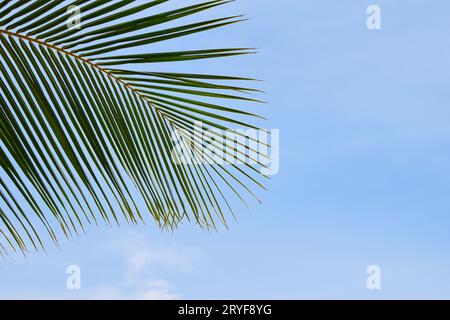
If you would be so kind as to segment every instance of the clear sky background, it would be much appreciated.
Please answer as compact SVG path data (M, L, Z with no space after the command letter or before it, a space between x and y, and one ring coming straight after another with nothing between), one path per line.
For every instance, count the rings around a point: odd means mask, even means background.
M205 18L245 13L250 21L223 29L164 44L165 51L176 49L240 46L258 48L259 55L225 60L187 63L160 69L250 76L266 80L256 85L267 92L262 96L269 104L251 106L271 119L263 125L269 128L279 128L281 137L280 172L267 184L269 191L259 193L264 204L251 203L251 213L239 209L238 222L230 222L230 229L209 233L189 224L172 234L162 233L150 223L144 227L91 228L80 239L63 241L60 249L49 246L48 255L33 254L25 260L16 256L0 263L0 298L103 298L270 299L359 298L366 299L397 298L450 298L450 25L448 0L340 0L238 0L233 3L201 15ZM380 5L382 12L382 31L369 31L366 26L366 8L372 4ZM66 289L66 267L74 264L81 267L82 287L78 292ZM366 267L374 264L380 266L382 274L382 289L373 291L366 288Z

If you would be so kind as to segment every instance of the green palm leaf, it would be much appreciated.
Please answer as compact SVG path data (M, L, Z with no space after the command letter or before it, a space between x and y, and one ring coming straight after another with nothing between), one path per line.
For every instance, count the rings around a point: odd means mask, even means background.
M226 210L233 214L225 188L244 202L243 190L253 195L250 184L262 187L257 168L247 163L243 166L214 164L180 165L171 160L171 151L177 146L172 135L175 129L199 139L194 125L201 120L204 129L225 130L235 125L248 128L256 128L241 118L256 116L248 112L224 105L226 101L257 101L245 95L257 91L231 83L252 80L238 77L197 74L142 71L142 65L225 57L252 53L248 48L190 50L171 52L149 52L148 45L221 27L242 21L240 15L173 26L175 21L230 2L223 0L215 0L164 11L156 10L169 0L153 0L140 5L132 1L74 1L2 1L0 5L0 135L1 139L0 214L0 254L7 254L10 250L26 252L30 246L37 250L44 247L44 234L57 244L60 231L68 238L84 231L85 224L97 224L101 221L118 224L123 219L132 224L143 222L149 213L159 227L172 229L185 220L195 222L205 228L215 228L217 220L226 225ZM67 28L67 6L78 6L82 14L82 29ZM199 143L193 151L199 154L205 145ZM250 152L242 152L245 158L252 157ZM244 145L244 151L256 151ZM132 47L134 54L124 53ZM235 150L230 148L225 151L230 154ZM217 137L224 138L218 130Z

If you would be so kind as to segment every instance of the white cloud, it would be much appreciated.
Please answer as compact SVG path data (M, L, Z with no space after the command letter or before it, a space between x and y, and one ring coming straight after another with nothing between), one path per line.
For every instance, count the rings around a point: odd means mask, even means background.
M201 251L195 247L177 244L171 239L162 239L153 235L143 228L137 228L133 230L115 230L106 235L88 235L73 244L72 251L67 250L65 255L50 257L32 257L34 266L40 276L35 276L26 272L31 267L31 263L26 261L10 262L16 270L17 277L16 282L4 275L0 277L1 282L0 297L11 299L68 299L72 300L81 299L119 300L124 299L179 299L183 296L175 280L180 273L184 274L190 272L201 257ZM67 279L66 268L73 263L81 266L82 290L68 290L65 284ZM5 269L1 264L0 269Z
M177 294L170 293L170 289L173 288L171 284L164 280L151 280L146 283L146 285L148 288L146 291L138 295L138 300L175 300L180 299L180 296Z
M172 294L171 294L167 292L159 290L155 290L153 289L145 292L139 296L138 295L138 300L178 300L180 296Z
M168 269L175 270L179 272L187 272L192 269L193 261L198 255L199 251L192 248L173 246L160 246L154 245L154 241L144 234L133 232L109 244L115 248L114 253L119 255L124 262L125 271L122 281L114 285L99 286L89 294L89 299L114 299L149 300L173 300L182 298L180 294L173 292L174 285L168 281L159 277Z
M125 299L130 300L175 300L180 299L180 295L171 292L172 286L170 283L161 279L159 280L148 280L143 282L139 288L127 286L101 286L95 289L88 295L88 299L101 300L121 300Z
M162 266L167 267L174 268L181 271L185 271L191 269L191 258L185 254L178 252L175 248L166 248L161 249L155 248L151 250L135 251L130 252L127 258L127 260L129 276L133 276L135 275L147 267L148 268L156 266Z

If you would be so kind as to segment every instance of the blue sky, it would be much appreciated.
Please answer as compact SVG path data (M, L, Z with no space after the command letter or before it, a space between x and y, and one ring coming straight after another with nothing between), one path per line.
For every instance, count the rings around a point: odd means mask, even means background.
M251 212L239 209L237 222L231 222L230 229L210 233L190 224L171 234L157 231L153 225L109 229L105 227L91 228L80 239L63 241L60 248L49 247L48 255L34 254L25 260L19 257L0 263L0 298L106 298L271 299L360 298L364 299L399 298L450 298L450 136L450 19L450 3L445 0L426 1L422 0L325 1L321 0L239 0L207 13L203 17L245 13L250 22L165 44L163 48L244 46L258 48L259 54L251 57L233 58L227 61L186 63L182 70L250 76L266 80L258 85L266 91L264 98L269 104L256 107L270 119L264 126L280 129L280 171L268 184L268 191L259 193L264 204L252 203ZM373 3L381 7L383 29L370 32L366 26L366 8ZM72 292L66 288L66 267L73 264L81 266L82 290ZM374 264L380 266L382 274L382 290L368 290L366 268ZM176 65L160 67L165 70L176 70Z

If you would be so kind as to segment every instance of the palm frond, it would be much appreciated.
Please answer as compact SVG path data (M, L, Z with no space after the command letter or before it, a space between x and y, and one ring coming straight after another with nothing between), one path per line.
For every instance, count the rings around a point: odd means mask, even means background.
M7 254L10 250L26 252L30 246L37 250L44 247L44 233L57 244L59 231L68 238L84 231L85 225L98 223L117 224L123 219L130 223L143 223L148 212L160 227L172 229L184 220L193 221L205 228L216 228L216 220L226 225L226 209L233 215L224 185L245 204L242 189L254 196L250 184L263 187L258 178L262 177L254 165L246 163L243 167L232 165L182 165L172 162L171 153L177 145L172 133L177 129L199 139L195 152L203 147L195 123L202 122L203 130L216 129L218 137L227 138L217 130L226 130L236 125L247 128L258 128L241 119L258 117L250 112L223 105L235 101L256 101L247 95L258 91L234 84L252 79L229 76L184 73L142 71L153 63L174 62L226 57L252 53L252 49L240 48L190 50L172 52L148 52L149 45L214 29L243 21L241 15L172 26L179 20L225 4L231 1L215 0L159 12L158 8L169 0L156 0L138 4L133 1L79 0L75 1L1 1L0 6L0 135L1 139L0 214L0 254ZM72 29L66 27L68 6L78 6L82 14L82 29ZM250 157L251 148L244 145L243 157ZM139 52L131 55L129 48Z

